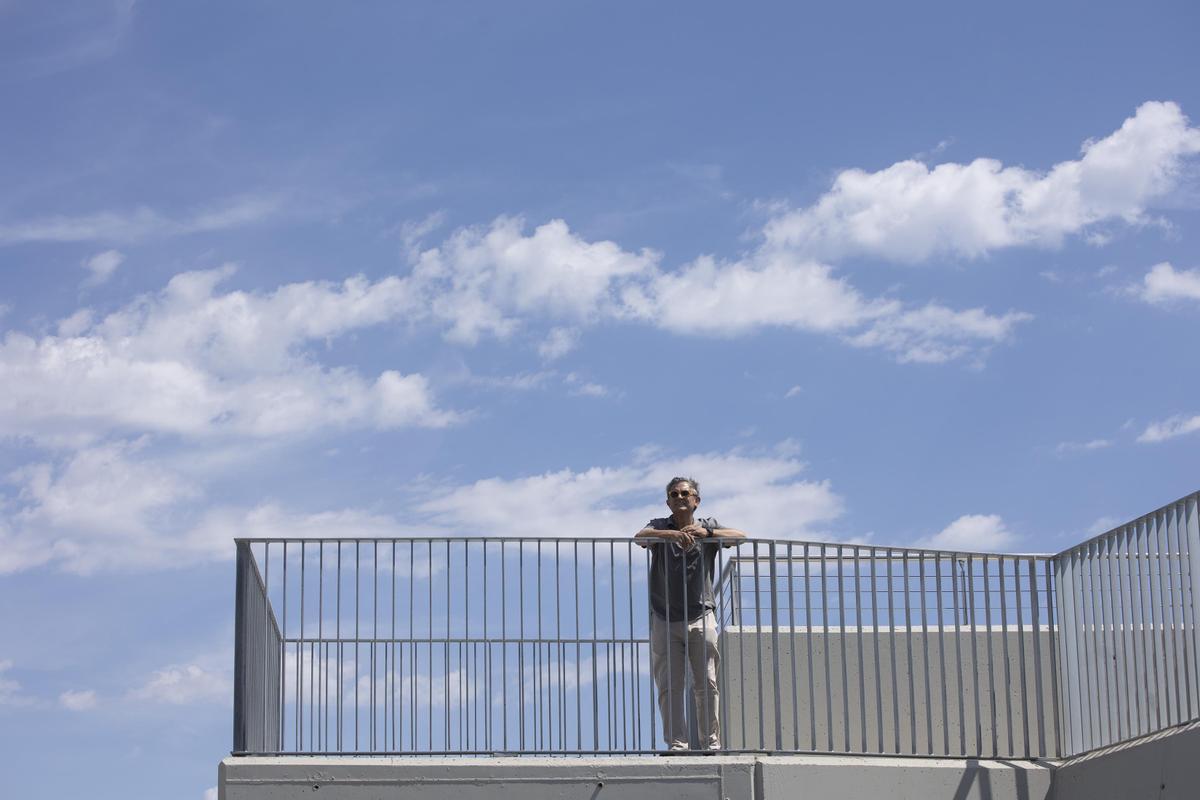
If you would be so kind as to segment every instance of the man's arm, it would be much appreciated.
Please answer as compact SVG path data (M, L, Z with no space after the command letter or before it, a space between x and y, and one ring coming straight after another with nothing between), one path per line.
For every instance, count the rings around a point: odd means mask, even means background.
M711 537L723 539L722 546L727 547L735 546L741 543L739 541L747 538L746 534L740 530L729 528L714 528L711 532Z
M681 531L672 529L658 529L650 527L645 527L633 536L634 539L643 538L656 538L668 541L672 541L678 544L685 549L689 548L692 544L694 539L694 535L686 530ZM651 543L639 543L643 548L648 547Z

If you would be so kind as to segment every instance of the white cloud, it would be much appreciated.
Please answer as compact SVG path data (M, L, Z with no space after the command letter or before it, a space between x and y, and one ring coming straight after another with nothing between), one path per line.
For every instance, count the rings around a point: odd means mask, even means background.
M1115 529L1122 521L1114 517L1106 516L1102 516L1094 521L1087 529L1087 537L1095 536Z
M979 307L958 311L932 303L923 307L884 316L873 321L866 331L847 338L853 345L867 347L880 347L894 354L900 363L942 363L985 350L988 345L1004 342L1010 338L1016 325L1033 319L1032 315L1024 312L1010 311L1000 316L991 315Z
M615 302L615 292L623 280L652 272L659 256L648 249L634 254L609 241L588 242L571 232L563 220L553 220L536 228L531 235L524 235L522 219L502 216L487 227L463 228L453 234L439 247L423 251L417 258L411 278L429 300L431 315L450 325L447 336L454 341L473 343L485 334L505 338L518 328L523 318L535 314L581 321L593 320Z
M97 706L98 702L96 694L94 690L68 690L63 692L59 696L59 703L62 707L72 711L85 711L93 709Z
M1153 266L1143 279L1143 284L1132 289L1133 293L1147 303L1163 304L1183 300L1200 300L1200 269L1193 270L1175 269L1170 263L1164 262Z
M275 197L247 195L230 199L221 204L198 210L182 218L172 218L145 206L129 211L106 211L76 216L56 216L0 225L0 246L36 242L137 242L146 240L229 229L259 222L276 215L281 205Z
M83 262L83 266L90 274L84 285L91 286L102 284L108 280L125 260L123 254L116 250L107 250L91 257Z
M792 398L801 395L804 391L803 387L799 385L794 385L788 389L785 394L785 398Z
M0 663L0 706L26 706L32 703L32 699L23 694L20 683L13 678L5 676L13 668L13 662L4 658Z
M1137 441L1143 443L1156 443L1188 434L1200 431L1200 415L1190 416L1179 414L1163 420L1150 423L1142 433L1138 436Z
M1073 442L1069 441L1059 443L1055 448L1055 453L1061 456L1079 452L1089 452L1110 447L1114 443L1108 439L1098 438L1083 442Z
M1175 189L1184 160L1200 151L1200 130L1191 126L1178 105L1171 102L1146 102L1109 137L1083 143L1080 159L1058 163L1044 174L982 157L968 164L945 163L932 167L909 159L874 173L849 168L836 177L830 190L811 206L779 215L765 227L767 244L815 258L837 258L860 255L904 262L920 262L935 256L978 257L996 249L1020 245L1057 246L1066 236L1088 232L1088 227L1105 221L1144 222L1153 203Z
M171 665L154 672L145 683L129 692L128 699L145 703L179 705L230 703L232 696L232 682L228 673L192 663L179 665Z
M578 332L573 329L559 327L551 330L544 341L538 347L538 353L544 360L555 360L567 354L576 346L578 339Z
M218 790L215 786L209 788L205 790L202 800L218 800Z
M968 514L960 517L952 522L937 534L919 540L916 544L921 547L948 550L979 551L1002 551L1010 547L1016 538L999 515L988 515Z
M355 277L338 284L311 282L285 285L268 294L216 290L233 272L228 268L176 275L162 292L142 297L97 322L87 312L65 319L58 334L35 338L11 331L0 343L0 381L9 390L0 395L0 435L29 436L43 440L93 438L117 431L174 433L192 437L229 434L257 437L300 435L327 427L395 428L409 425L439 427L455 422L457 415L436 408L426 377L387 370L372 379L347 368L324 368L309 353L310 344L393 319L409 307L407 288L395 277L373 283Z
M512 479L489 478L463 486L447 487L417 505L414 511L442 530L464 535L527 536L583 536L620 537L634 533L650 518L668 515L661 496L666 482L676 474L693 475L702 483L703 501L700 514L716 516L724 524L744 530L748 535L766 538L823 537L824 526L843 514L843 502L827 482L803 480L804 463L785 456L758 457L709 453L670 459L659 456L655 461L615 467L594 467L581 471L565 470Z

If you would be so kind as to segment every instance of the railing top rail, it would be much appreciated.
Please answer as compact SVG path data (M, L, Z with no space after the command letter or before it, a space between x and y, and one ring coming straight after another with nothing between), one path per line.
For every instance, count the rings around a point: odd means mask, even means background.
M1095 543L1120 534L1130 527L1144 522L1169 509L1190 502L1200 502L1200 490L1185 495L1154 510L1116 526L1105 532L1086 539L1055 554L1052 558L1057 559L1074 553Z
M1015 553L960 550L791 539L774 539L758 537L745 537L729 547L743 547L754 544L792 547L793 553L790 557L777 552L775 560L806 560L803 556L794 555L795 548L807 545L811 548L825 549L825 556L810 554L807 560L861 560L872 557L883 559L902 557L906 554L919 554L927 556L964 556L974 558L1023 558L1048 559L1055 556L1047 553ZM667 543L669 539L658 537L621 537L453 536L373 537L234 537L235 544L310 544L369 543L379 544L402 543L473 543L496 544L509 543L600 544L638 544ZM729 560L771 560L768 555L755 556L731 555Z

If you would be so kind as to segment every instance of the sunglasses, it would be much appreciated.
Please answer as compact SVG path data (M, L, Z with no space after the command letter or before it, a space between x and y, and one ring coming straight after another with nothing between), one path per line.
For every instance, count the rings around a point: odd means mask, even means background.
M673 499L678 498L686 498L694 495L694 493L689 491L674 490L669 492L668 493L668 497Z

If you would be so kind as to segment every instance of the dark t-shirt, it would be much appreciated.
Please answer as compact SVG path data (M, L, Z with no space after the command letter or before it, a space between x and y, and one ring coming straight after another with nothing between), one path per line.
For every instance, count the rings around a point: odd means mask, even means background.
M649 581L649 591L651 608L657 616L672 622L697 619L715 607L712 584L717 550L722 546L719 540L698 539L690 549L683 551L673 543L657 543L649 546L652 554ZM673 517L652 519L645 527L657 530L678 530ZM696 518L695 522L710 531L724 527L714 518Z

